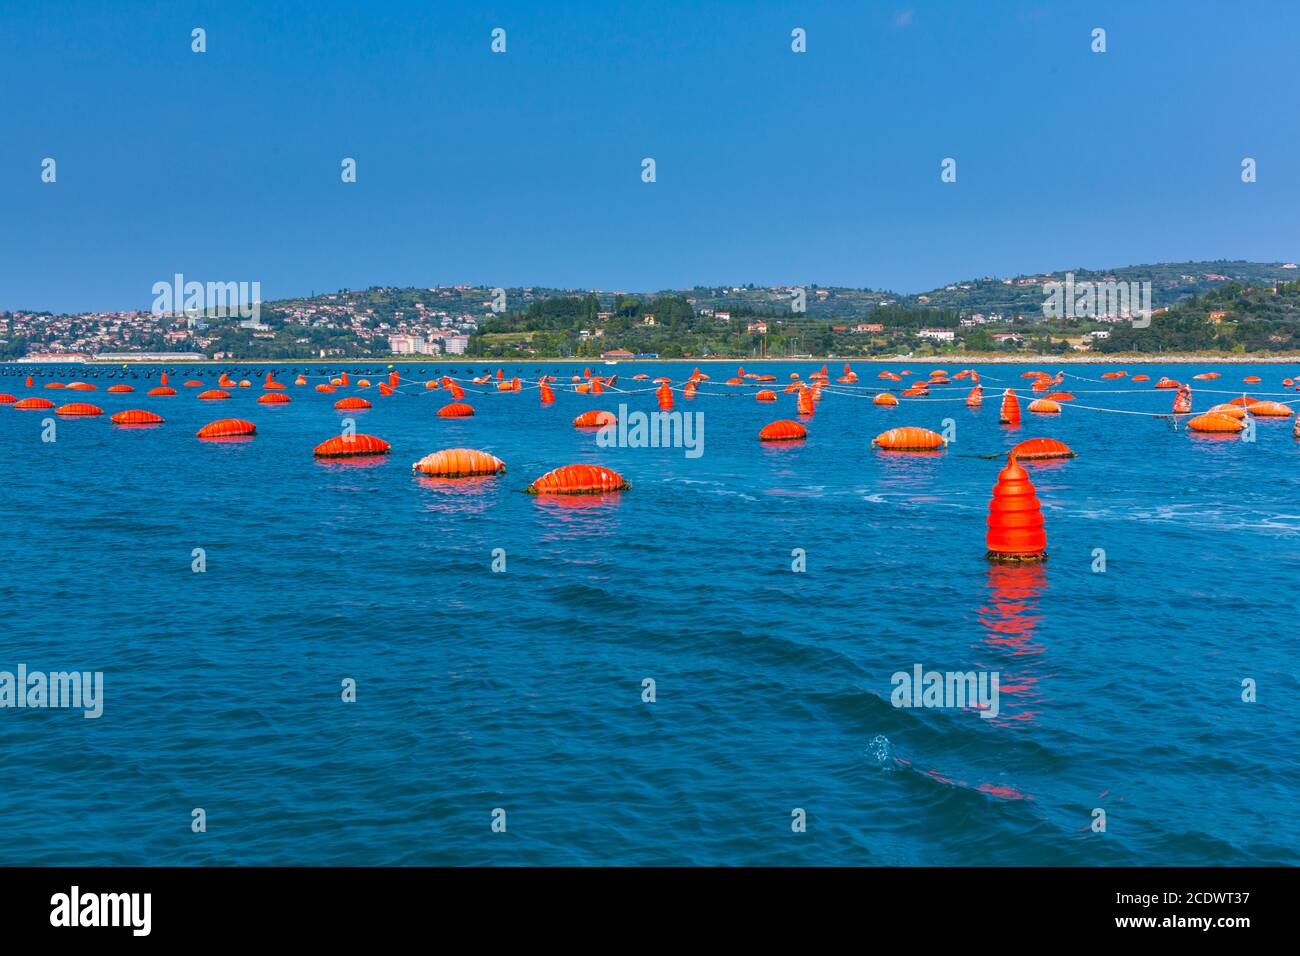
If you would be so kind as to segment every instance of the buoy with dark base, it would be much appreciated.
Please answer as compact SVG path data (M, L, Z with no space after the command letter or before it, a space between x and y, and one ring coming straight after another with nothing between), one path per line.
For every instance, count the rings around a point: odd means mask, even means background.
M1002 563L1026 563L1046 560L1046 536L1041 506L1027 472L1018 462L1014 452L1009 455L1007 466L999 473L989 506L986 559Z

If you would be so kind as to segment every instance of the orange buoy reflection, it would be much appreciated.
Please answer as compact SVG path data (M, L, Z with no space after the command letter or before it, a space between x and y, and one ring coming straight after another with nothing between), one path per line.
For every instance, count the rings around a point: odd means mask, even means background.
M989 654L989 659L978 662L978 668L999 672L999 713L992 723L1033 723L1037 721L1044 698L1041 686L1046 649L1036 638L1036 631L1043 619L1038 602L1047 585L1047 568L1045 564L989 565L987 574L988 594L986 602L978 610L979 620L985 632L979 646Z

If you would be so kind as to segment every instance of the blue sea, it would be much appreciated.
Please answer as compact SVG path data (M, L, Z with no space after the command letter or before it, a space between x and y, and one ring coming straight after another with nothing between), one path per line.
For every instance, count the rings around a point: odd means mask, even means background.
M654 386L634 373L685 380L691 363L591 364L627 391L582 396L567 389L584 364L504 365L523 392L466 384L474 418L437 418L448 393L422 387L426 377L494 374L498 363L401 365L407 385L390 397L349 386L329 395L291 384L287 406L257 405L266 369L292 383L293 362L231 371L254 382L224 402L200 402L185 378L216 385L217 367L173 369L174 398L146 398L161 368L1 366L0 391L101 405L104 417L76 420L0 406L0 443L8 460L0 550L0 670L103 672L103 716L88 720L76 709L0 709L0 864L136 865L1227 865L1300 863L1295 601L1300 552L1300 448L1289 419L1259 419L1254 442L1192 435L1166 418L1174 396L1151 383L1217 369L1222 379L1193 383L1197 411L1242 393L1295 402L1284 365L1116 365L1153 381L1101 380L1109 366L1070 365L1061 388L1077 396L1058 416L1024 413L1019 429L998 426L999 392L1010 384L1029 402L1025 365L980 365L985 405L966 408L967 381L885 409L870 400L882 368L926 378L933 364L856 365L858 386L838 385L838 361L802 443L769 446L755 440L764 423L796 416L788 376L816 372L821 363L744 363L747 371L777 376L777 403L722 384L735 365L701 366L713 379L675 409L703 415L704 449L604 447L570 421L587 409L654 410ZM1065 440L1078 458L1027 466L1044 510L1050 559L1040 566L1002 567L984 560L989 494L1013 444L1038 435ZM895 708L893 674L924 670L999 672L1000 709L991 720L974 707ZM546 470L581 461L619 470L632 489L603 499L545 500L522 490ZM411 463L447 446L484 449L507 462L503 477L456 482L413 477ZM386 459L329 463L311 453L347 419L393 446ZM956 440L938 455L873 451L872 437L899 424L949 430ZM194 438L202 424L228 416L256 422L253 439L212 444ZM167 421L156 428L116 428L107 415L130 407L158 411ZM558 375L556 402L544 407L530 382L543 372ZM95 393L40 389L53 379L96 383ZM340 413L332 402L356 393L374 408ZM388 366L366 362L347 371L379 381Z

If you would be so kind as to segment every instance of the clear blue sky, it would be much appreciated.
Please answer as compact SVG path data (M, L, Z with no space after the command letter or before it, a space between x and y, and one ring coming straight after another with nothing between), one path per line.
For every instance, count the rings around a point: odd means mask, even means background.
M953 3L459 2L35 2L0 0L0 308L148 308L152 284L180 272L198 281L261 281L264 298L378 284L480 283L649 290L698 284L815 282L914 291L978 275L1195 258L1299 259L1300 133L1294 118L1300 4L1172 3ZM340 182L342 157L358 160L358 183ZM1090 30L1106 28L1108 53L1090 53ZM958 183L940 183L942 158L958 160ZM507 54L490 53L492 28L507 29ZM56 158L58 183L40 182L41 159ZM1257 159L1259 182L1241 183L1240 161ZM807 54L790 52L792 28L807 29ZM208 52L190 52L190 30L206 28ZM641 182L641 159L656 159L658 182Z

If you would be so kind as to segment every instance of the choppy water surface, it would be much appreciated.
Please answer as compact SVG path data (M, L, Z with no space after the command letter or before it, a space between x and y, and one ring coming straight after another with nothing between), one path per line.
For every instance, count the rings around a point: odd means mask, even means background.
M161 412L162 427L117 429L106 418L57 421L57 441L42 442L44 413L0 407L0 439L8 458L0 552L0 670L102 670L106 700L98 721L67 710L0 710L0 862L127 864L1297 864L1295 591L1300 550L1300 448L1287 421L1260 420L1256 443L1194 437L1157 418L1077 410L999 428L996 394L1026 367L986 366L984 408L965 408L966 386L886 410L838 386L819 403L806 443L776 448L755 441L762 424L795 415L791 394L770 405L717 385L734 367L710 365L714 383L677 409L704 413L704 454L690 459L680 449L604 448L569 424L584 409L654 409L653 391L606 395L470 394L475 418L439 420L446 393L413 386L360 412L335 412L333 396L290 385L291 405L258 406L259 381L223 402L144 397L159 369L59 372L100 385L93 394L24 389L30 366L6 368L0 391ZM1029 436L1061 437L1080 457L1031 470L1045 509L1051 559L1040 568L999 568L984 562L983 530L999 453ZM1000 671L1001 713L990 721L973 710L894 708L890 677L919 663L927 669ZM582 461L614 466L634 484L620 497L558 504L520 491L552 466ZM1167 413L1174 396L1078 366L1064 384L1082 405ZM453 445L490 450L509 464L506 476L456 484L412 477L412 461ZM323 464L310 454L347 416L394 447L381 462ZM1250 393L1294 400L1283 366L1220 366L1221 380L1197 384L1196 409L1231 398L1249 373L1264 378ZM869 441L891 425L940 426L953 418L958 441L938 456L885 455ZM200 443L194 431L221 416L253 419L259 434L243 443ZM690 364L592 366L632 389L635 371L684 379ZM562 383L583 367L551 363L517 370L526 378L558 370ZM746 368L787 378L818 365L774 363ZM404 372L419 379L466 365L431 362ZM1143 367L1145 373L1185 378L1209 367ZM173 385L193 375L215 385L213 368L173 373ZM1094 807L1107 811L1107 833L1090 833ZM190 832L194 807L207 811L208 832ZM792 809L807 811L807 833L791 832ZM1241 702L1243 679L1258 682L1258 702ZM507 810L507 833L490 831L496 807ZM356 703L339 699L345 678L357 681ZM657 701L642 702L642 679L656 681ZM857 365L865 388L884 366ZM130 396L105 393L118 380L138 387ZM206 573L192 572L193 549L205 550ZM506 573L490 570L496 548L506 551ZM806 572L791 571L794 549L806 552Z

